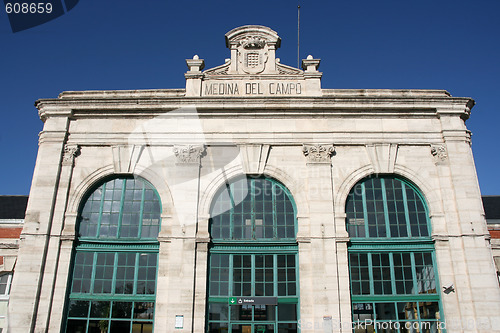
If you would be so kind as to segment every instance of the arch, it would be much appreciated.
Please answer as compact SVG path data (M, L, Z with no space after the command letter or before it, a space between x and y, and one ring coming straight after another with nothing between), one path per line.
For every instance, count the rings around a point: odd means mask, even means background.
M209 218L211 205L218 191L224 184L237 177L246 175L245 174L240 164L223 170L211 180L206 187L206 190L201 192L200 199L200 216ZM307 215L309 211L305 194L303 190L303 186L287 173L281 169L268 164L265 169L263 175L275 179L287 188L290 192L296 205L297 213L297 217Z
M68 286L62 331L69 332L86 331L96 327L128 332L138 325L141 330L152 331L154 322L159 254L158 232L161 227L161 198L155 187L143 175L116 173L109 166L100 169L90 175L80 184L78 193L80 197L78 204L74 203L81 223L73 227L78 233L78 241L74 242Z
M125 174L119 174L115 173L114 165L108 165L97 169L90 173L80 181L73 191L70 193L66 212L69 213L78 214L79 208L87 194L95 188L95 186L109 177L121 175L124 176L139 176L151 183L158 193L159 194L162 207L162 215L174 211L174 204L172 195L169 187L162 177L161 177L150 169L137 165L135 173Z
M267 177L250 177L246 176L234 178L219 189L212 204L210 218L211 223L210 234L213 242L238 241L244 240L249 241L282 241L286 240L295 242L296 236L296 209L292 195L284 185L275 179Z
M432 240L429 200L434 194L428 184L407 167L396 167L394 173L376 175L370 167L364 166L351 174L341 185L342 194L337 203L344 212L349 233L348 255L352 322L356 325L370 320L375 327L384 320L403 323L408 319L407 313L412 314L412 320L420 326L424 322L434 328L444 322L434 244ZM355 188L360 183L362 191L356 193ZM351 193L351 200L346 200Z
M158 193L152 184L143 178L120 174L112 177L102 179L86 195L80 204L76 228L79 240L105 240L109 242L120 240L138 241L146 239L157 239L161 224L161 201Z
M443 213L442 205L437 192L432 190L433 187L431 186L425 181L415 172L407 167L401 166L396 164L394 171L394 173L386 175L395 175L400 176L406 179L417 187L422 195L427 205L429 212L429 216L438 215ZM373 169L371 165L367 165L355 170L344 179L340 186L334 201L335 213L338 214L345 214L345 206L347 198L351 190L358 182L364 178L374 174Z

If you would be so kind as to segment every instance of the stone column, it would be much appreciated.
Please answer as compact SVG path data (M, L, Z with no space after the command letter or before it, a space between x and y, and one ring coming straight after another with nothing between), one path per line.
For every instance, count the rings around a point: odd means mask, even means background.
M207 284L208 270L208 247L210 239L209 234L209 216L198 216L198 225L196 239L195 279L194 298L193 328L192 332L201 332L205 331L205 324L206 302L208 295Z
M73 242L75 237L76 213L72 214L68 214L69 229L64 238L64 253L61 252L62 248L62 234L66 217L66 210L71 183L75 159L80 153L80 147L76 145L66 144L64 147L54 212L49 240L42 286L40 294L39 307L36 320L36 332L46 332L50 325L56 332L61 326L61 321L63 317L64 302L66 293L67 274L70 271L69 266ZM60 285L56 291L56 280L59 275L59 280L64 280L62 289ZM67 273L61 276L59 270Z
M488 234L486 229L477 177L470 144L470 134L465 127L464 120L456 114L450 114L445 110L439 110L444 142L440 147L431 147L431 152L436 160L438 171L440 173L444 211L444 216L448 229L445 237L441 237L436 244L437 259L440 270L441 284L454 284L456 291L448 294L442 294L448 332L500 332L496 322L500 305L500 291L493 264L491 250L487 244ZM446 273L446 268L453 268L453 274ZM469 109L466 108L462 117L466 117Z
M172 194L175 209L174 218L165 237L170 242L164 247L169 259L166 263L160 263L168 270L162 272L169 278L165 280L167 287L164 304L166 317L164 331L189 332L194 332L195 317L194 313L196 300L195 286L199 272L195 269L199 259L203 261L203 245L197 244L197 217L198 209L200 173L200 160L206 148L202 145L193 145L187 144L174 146L173 151L176 158L176 163L167 181ZM176 316L183 316L183 328L175 328ZM200 258L196 257L199 253Z
M307 190L309 202L310 238L310 254L301 253L299 259L311 261L312 299L307 300L313 302L311 312L301 313L302 332L316 332L320 331L325 333L340 332L339 326L333 323L340 320L339 303L339 287L334 226L333 195L333 188L331 168L331 157L335 151L333 145L323 145L313 144L303 146L303 152L307 160Z
M41 109L42 118L45 122L44 129L40 135L38 156L35 167L23 231L20 240L20 247L11 290L11 298L9 304L9 332L46 332L47 318L47 304L51 302L47 298L52 288L48 288L53 282L55 266L59 241L57 237L49 244L50 236L53 231L60 227L62 218L61 208L64 212L64 205L56 205L57 196L65 193L63 189L67 186L69 169L64 171L65 176L60 187L61 165L69 121L70 112L60 111L57 117L46 117ZM49 273L46 277L48 283L42 294L42 289L46 268ZM52 225L54 218L59 219L53 229ZM41 325L40 329L34 327L37 322ZM40 319L36 318L40 311ZM48 259L47 254L53 256Z

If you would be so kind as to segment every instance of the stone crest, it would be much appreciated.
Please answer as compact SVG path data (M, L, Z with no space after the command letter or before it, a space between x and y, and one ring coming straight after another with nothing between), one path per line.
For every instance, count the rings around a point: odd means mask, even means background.
M268 53L266 50L266 41L262 38L258 36L247 36L244 40L240 41L238 48L238 56L239 65L244 72L250 74L258 74L263 72L268 59Z

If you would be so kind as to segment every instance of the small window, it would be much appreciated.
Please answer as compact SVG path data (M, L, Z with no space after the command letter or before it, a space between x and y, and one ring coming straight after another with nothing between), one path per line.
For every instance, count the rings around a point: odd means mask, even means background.
M0 296L7 296L10 294L10 290L12 277L12 273L5 273L0 275Z

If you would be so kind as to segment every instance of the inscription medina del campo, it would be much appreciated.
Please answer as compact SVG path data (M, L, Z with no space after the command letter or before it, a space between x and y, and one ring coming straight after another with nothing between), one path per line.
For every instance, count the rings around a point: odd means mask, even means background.
M301 83L297 82L229 82L231 83L223 82L205 82L203 92L205 96L216 95L302 95L302 88Z

